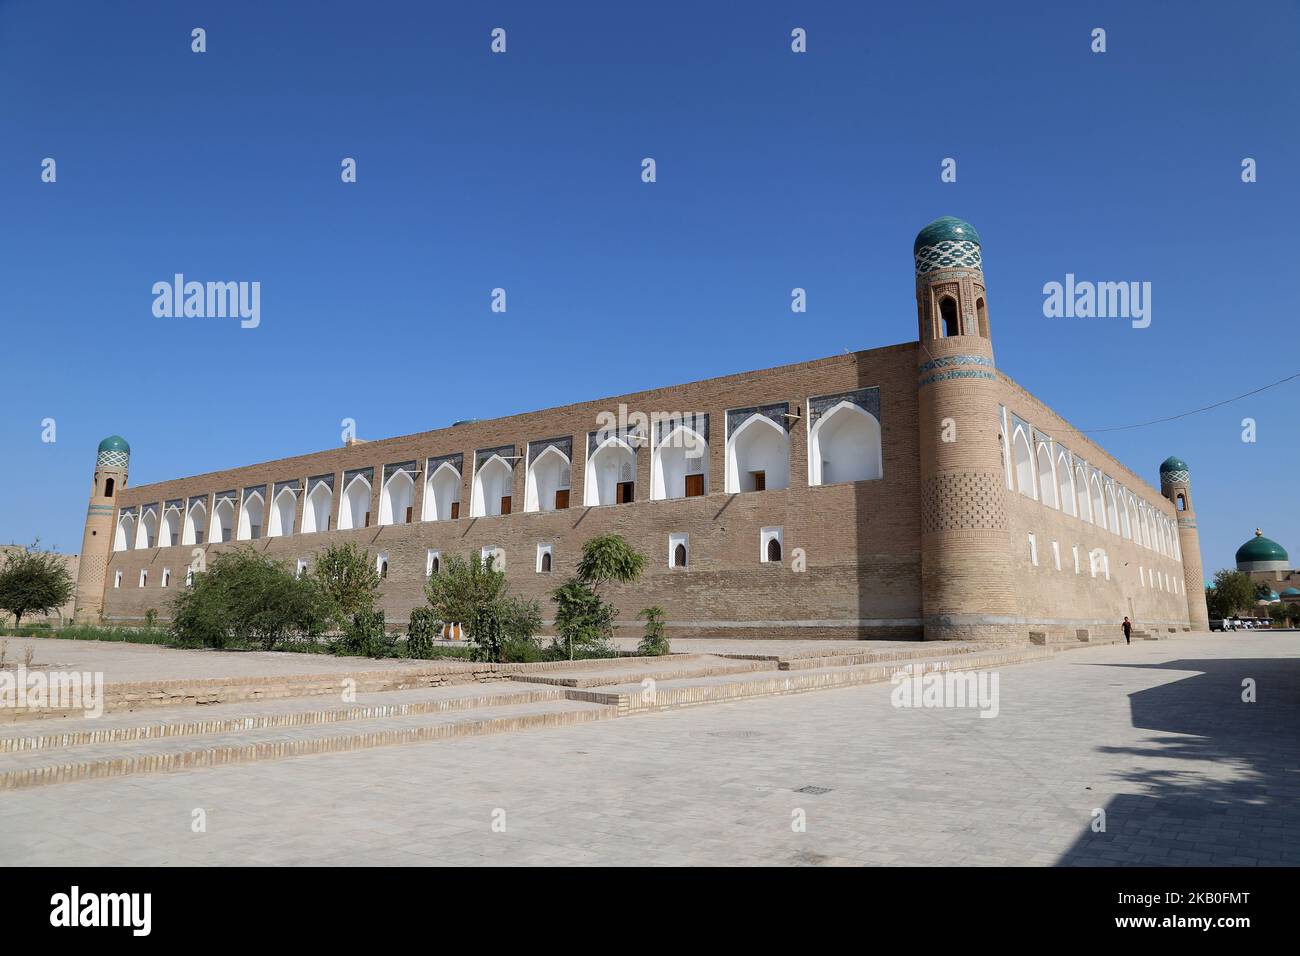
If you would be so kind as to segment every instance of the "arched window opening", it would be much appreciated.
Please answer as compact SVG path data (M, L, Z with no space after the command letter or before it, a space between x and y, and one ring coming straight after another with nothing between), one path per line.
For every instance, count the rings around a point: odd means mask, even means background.
M499 455L493 455L478 469L474 479L471 513L471 517L509 515L512 511L513 473L511 467Z
M199 501L189 507L185 522L182 539L182 544L190 545L203 544L208 523L206 507Z
M550 572L552 568L552 555L548 552L544 552L542 556L541 565L541 570L544 574Z
M686 567L687 563L687 552L684 544L679 543L675 546L674 553L674 567Z
M548 512L568 509L571 475L570 460L556 447L550 446L540 453L528 468L525 492L525 512Z
M989 334L986 307L984 298L981 295L976 302L976 307L978 326L978 333L981 337L988 338Z
M238 540L255 540L261 538L264 519L264 502L260 492L255 492L245 498L240 512Z
M270 522L268 530L268 537L278 537L294 534L297 515L297 498L293 488L285 487L276 496L272 505Z
M113 495L115 486L115 478L110 477L105 480L103 497L110 497Z
M1031 498L1037 498L1034 475L1033 458L1025 428L1016 427L1013 436L1013 455L1017 486L1019 493Z
M307 498L302 521L302 533L309 533L321 532L330 530L331 514L333 506L331 486L323 481L318 481L313 487Z
M1067 455L1062 454L1057 457L1057 467L1056 472L1058 484L1058 503L1062 511L1073 516L1076 510L1075 500L1071 483L1071 471Z
M768 562L781 562L782 558L781 542L774 537L767 542L767 558Z
M460 472L450 463L444 462L434 469L434 473L426 480L425 499L423 513L423 521L440 521L457 519L459 515L462 478Z
M158 520L156 514L151 508L141 516L136 544L136 548L149 549L154 548L158 538Z
M1059 507L1055 483L1052 468L1052 457L1048 445L1044 443L1039 443L1036 458L1040 491L1040 501L1045 505L1055 508Z
M945 296L940 299L941 337L948 337L957 336L961 334L956 300L950 296Z
M591 506L629 503L635 500L635 478L636 468L635 453L622 439L611 437L601 444L588 459L584 497L584 505Z
M212 532L210 536L213 543L223 543L230 542L233 538L235 514L234 498L223 498L214 506Z
M411 523L413 519L413 506L415 491L415 483L409 471L399 470L388 479L381 495L379 525L397 525Z
M652 460L652 498L659 500L701 496L708 494L709 455L707 442L700 433L683 425L677 425L655 447Z
M369 527L371 522L370 506L372 491L371 486L364 476L356 475L345 490L341 503L339 521L339 530L345 530Z
M1178 511L1186 511L1186 499L1183 493L1178 493L1176 497L1176 506Z
M810 485L819 486L853 481L878 479L882 477L882 463L880 425L877 419L858 405L845 401L821 416L811 429L809 448Z
M755 413L745 420L728 439L727 456L727 492L733 493L787 488L789 483L789 442L787 432L769 417Z

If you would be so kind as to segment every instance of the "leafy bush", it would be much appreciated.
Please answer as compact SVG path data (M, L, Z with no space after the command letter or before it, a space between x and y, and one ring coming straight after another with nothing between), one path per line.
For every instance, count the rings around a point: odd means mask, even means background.
M641 609L637 617L646 621L645 633L638 645L637 653L642 656L660 656L670 653L669 642L665 634L663 609L658 606L654 606Z
M285 564L246 548L219 554L204 572L194 574L193 584L180 592L173 604L171 632L175 641L183 646L227 647L255 645L266 651L288 641L314 641L326 626L326 602L314 580L297 577Z
M355 656L381 658L392 656L396 648L396 637L387 633L384 612L380 610L358 611L345 627L342 634L329 643L331 652L343 656Z
M449 623L459 623L469 629L481 609L495 605L504 597L507 585L505 573L494 569L476 553L471 553L468 559L453 555L444 562L440 571L428 578L425 589L430 608L439 620Z
M145 614L145 629L152 630L157 627L158 613L157 609L153 608L148 608Z
M476 644L476 660L491 662L498 662L502 660L502 646L504 642L500 619L495 606L490 604L479 609L471 625L471 633Z
M440 625L433 611L427 607L416 607L410 613L406 643L406 655L413 658L431 658L434 648L433 641Z
M369 551L363 551L353 543L335 543L315 558L311 576L326 599L328 617L336 627L346 628L357 613L373 611L375 601L379 596L380 578Z

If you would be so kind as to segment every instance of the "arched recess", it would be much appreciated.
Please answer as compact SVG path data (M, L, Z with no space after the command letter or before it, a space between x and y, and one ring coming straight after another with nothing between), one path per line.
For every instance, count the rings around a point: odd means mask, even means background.
M1037 498L1035 483L1033 455L1031 448L1027 430L1024 426L1017 424L1014 428L1012 438L1013 463L1016 479L1017 488L1020 493L1031 498Z
M494 454L476 469L472 491L471 510L471 517L495 516L508 513L512 510L513 483L513 472L509 464L499 455Z
M122 512L119 516L118 526L116 530L114 546L114 551L131 551L135 546L137 522L134 512Z
M1089 522L1093 521L1089 492L1089 487L1086 469L1082 464L1076 466L1074 476L1074 484L1076 496L1076 507L1077 515L1084 521Z
M842 401L822 415L810 430L809 453L810 484L815 486L882 478L881 427L876 417L852 402Z
M569 458L553 444L544 449L532 462L528 468L525 486L525 512L548 512L568 507L568 497L571 481L571 463Z
M410 472L404 469L399 469L390 476L381 491L379 521L379 525L398 525L408 523L413 519L413 509L415 493L415 484Z
M1107 521L1109 530L1116 535L1120 535L1120 525L1118 507L1113 485L1108 483L1105 488Z
M961 334L957 300L952 295L943 295L939 301L940 333L941 337L953 337Z
M1045 442L1040 442L1037 447L1036 460L1038 474L1039 492L1039 499L1044 505L1055 508L1059 507L1056 484L1052 464L1052 455L1049 445Z
M709 493L709 457L707 441L698 431L679 422L655 446L652 458L651 491L653 500L677 499Z
M160 525L159 538L159 546L164 547L174 546L180 542L181 514L178 503L164 506L163 514Z
M311 486L305 502L302 524L302 533L312 533L329 530L333 506L333 487L325 481L315 481Z
M984 297L980 296L976 301L976 309L978 328L978 334L985 339L989 338L989 334L986 303Z
M1089 482L1091 502L1091 511L1094 524L1102 528L1106 528L1106 517L1104 497L1101 481L1097 474L1093 473Z
M294 534L296 525L298 504L297 495L293 487L287 486L276 492L273 499L269 524L267 533L268 537L280 537Z
M210 539L212 543L223 543L233 541L233 536L235 517L235 499L231 497L218 498L214 506L212 520Z
M1133 536L1132 529L1132 495L1125 489L1121 487L1120 494L1120 498L1122 507L1120 512L1121 528L1121 536L1128 540L1132 540Z
M589 456L586 468L584 487L584 506L596 506L630 502L635 499L636 461L635 451L622 437L609 436Z
M1076 515L1076 505L1072 482L1072 471L1070 466L1068 454L1062 449L1057 455L1056 464L1056 475L1058 483L1058 499L1061 510L1070 515Z
M112 497L115 489L115 478L109 477L105 480L103 494L104 497Z
M260 490L246 492L240 512L239 518L237 540L253 540L261 538L265 522L265 502L263 494Z
M140 549L152 548L156 546L158 539L159 522L156 509L152 506L142 511L137 532L135 548Z
M338 526L340 530L346 530L368 527L370 523L370 507L372 495L372 485L364 474L358 474L353 476L344 490L341 500Z
M766 415L754 413L738 426L728 438L726 454L726 492L731 493L787 488L789 484L789 439L786 430Z
M459 517L459 510L462 482L462 474L451 462L443 462L435 468L433 474L426 479L425 497L423 508L423 521L437 521L448 520Z
M185 521L182 538L182 544L193 545L204 543L208 525L208 514L206 505L200 501L190 503Z

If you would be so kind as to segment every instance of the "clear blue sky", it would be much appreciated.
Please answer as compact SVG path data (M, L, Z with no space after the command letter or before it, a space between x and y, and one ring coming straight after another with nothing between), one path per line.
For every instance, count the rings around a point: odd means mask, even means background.
M918 228L943 213L969 219L982 233L995 350L1001 367L1080 428L1133 423L1185 411L1300 370L1295 303L1300 20L1295 3L1016 3L449 3L83 2L0 0L0 319L3 323L0 539L78 550L96 443L117 432L133 445L132 485L334 447L346 416L370 439L915 339L911 242ZM1208 576L1260 525L1300 560L1298 380L1257 397L1171 424L1098 436L1106 448L1155 483L1159 461L1174 452L1191 464ZM196 279L261 281L262 326L247 331L230 319L154 318L150 286L179 272ZM1065 277L1153 283L1152 326L1140 331L1121 319L1044 319L1042 286ZM359 183L340 183L342 157L357 158ZM807 288L809 312L791 314L790 289ZM489 31L507 29L508 53L489 53ZM789 33L806 27L809 53L790 53ZM507 314L489 311L490 289L507 289ZM207 28L208 53L189 52L194 26ZM1258 183L1240 182L1242 157L1258 160ZM40 183L42 158L57 159L58 183ZM1108 52L1090 53L1090 30L1106 28ZM644 156L658 161L658 183L639 181ZM944 157L957 159L957 183L939 181ZM1242 443L1240 420L1257 420L1258 442ZM57 420L57 443L41 443L41 420Z

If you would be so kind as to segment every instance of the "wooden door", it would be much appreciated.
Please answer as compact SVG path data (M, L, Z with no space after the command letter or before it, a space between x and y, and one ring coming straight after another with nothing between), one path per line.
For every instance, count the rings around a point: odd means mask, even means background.
M555 510L563 510L569 508L569 503L570 489L563 489L555 491Z
M704 476L701 474L685 475L685 497L692 497L704 495Z
M511 496L506 495L501 498L501 504L500 513L503 515L507 515L511 513L511 507L512 501Z

